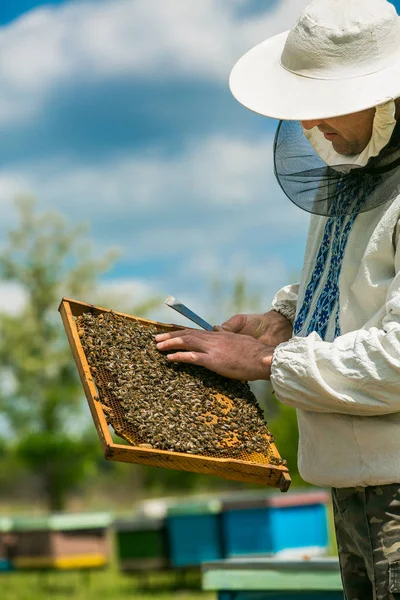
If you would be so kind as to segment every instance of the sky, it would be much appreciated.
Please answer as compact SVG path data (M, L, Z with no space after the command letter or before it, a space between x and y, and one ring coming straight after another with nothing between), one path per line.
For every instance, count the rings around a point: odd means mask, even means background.
M122 291L134 303L154 294L161 296L174 295L205 317L227 318L222 306L214 307L210 284L217 278L228 289L236 277L245 276L250 294L261 295L263 310L268 310L271 298L282 285L296 281L301 269L309 216L290 203L274 180L272 165L272 144L277 122L247 111L231 95L228 85L229 71L240 56L257 43L292 26L308 0L90 0L43 3L32 0L0 2L0 248L15 223L14 197L22 193L35 195L42 210L57 209L72 223L87 222L90 237L98 253L113 246L121 253L113 268L102 280L103 287ZM15 310L23 303L23 292L16 286L0 282L0 309ZM154 319L180 321L166 309L151 313Z

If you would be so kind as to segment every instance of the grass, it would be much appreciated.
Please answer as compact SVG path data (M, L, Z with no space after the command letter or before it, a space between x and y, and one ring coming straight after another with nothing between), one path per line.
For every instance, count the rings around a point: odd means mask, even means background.
M122 574L113 567L105 570L91 573L79 572L70 572L66 573L56 572L24 572L4 573L0 574L0 600L129 600L216 600L216 594L212 592L202 592L200 588L200 573L191 573L183 580L182 574L180 582L174 574L153 574L146 579Z

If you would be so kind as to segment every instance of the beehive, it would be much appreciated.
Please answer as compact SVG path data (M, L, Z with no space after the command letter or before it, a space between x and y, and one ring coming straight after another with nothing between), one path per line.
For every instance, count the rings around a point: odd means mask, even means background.
M13 552L13 563L17 569L44 569L81 570L103 568L108 564L110 553L109 527L111 523L111 515L107 513L64 514L59 513L45 516L31 517L14 517L12 523L12 535L14 539Z
M107 459L216 475L224 478L278 487L283 491L287 490L290 484L290 477L285 463L280 456L269 431L265 425L265 451L250 452L248 443L243 451L238 451L235 447L235 436L231 436L231 451L225 447L224 451L207 452L200 454L192 454L186 452L157 449L148 444L144 444L137 428L127 420L123 407L115 392L115 377L107 371L100 369L95 370L89 366L89 361L82 344L82 324L78 325L77 320L88 314L96 316L113 314L129 322L139 323L141 327L149 327L159 331L177 330L178 326L151 321L84 303L68 299L63 299L60 306L60 312L97 430ZM220 393L215 395L215 411L209 409L213 417L212 422L219 420L223 425L224 417L232 408L232 399ZM110 423L116 434L127 441L128 445L114 443L109 427ZM225 410L216 409L222 405ZM118 373L118 364L114 366Z

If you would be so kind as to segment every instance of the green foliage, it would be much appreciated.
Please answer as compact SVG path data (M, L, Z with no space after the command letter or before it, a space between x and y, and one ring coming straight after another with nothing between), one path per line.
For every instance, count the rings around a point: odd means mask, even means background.
M8 383L0 388L0 410L8 428L16 439L16 454L29 469L40 476L49 508L57 511L63 507L67 491L77 485L85 475L88 463L99 454L93 444L84 446L80 421L82 405L82 389L57 309L62 295L79 298L86 297L94 287L98 276L108 268L112 260L111 252L100 258L94 258L86 241L81 227L70 228L60 215L51 213L37 213L33 200L23 199L17 202L19 221L15 230L9 233L6 245L0 255L0 278L17 282L25 293L27 303L18 315L0 314L0 378Z
M41 474L47 487L45 490L54 508L62 507L65 499L78 482L83 480L92 474L95 468L94 458L98 452L98 440L90 439L90 435L75 438L65 432L53 431L40 432L28 434L22 437L16 449L17 455L28 468L34 473L39 465Z
M206 474L195 473L170 469L163 469L141 466L143 480L143 484L148 494L156 496L165 494L166 490L169 494L176 494L183 493L187 494L204 493L209 491L218 492L226 490L239 490L244 488L253 487L251 484L224 479Z
M269 426L277 442L279 450L283 458L287 460L288 466L294 486L300 484L304 486L305 484L298 473L297 460L298 443L299 437L297 421L296 410L279 402L275 397L275 401L278 405L278 410L276 416L269 421Z

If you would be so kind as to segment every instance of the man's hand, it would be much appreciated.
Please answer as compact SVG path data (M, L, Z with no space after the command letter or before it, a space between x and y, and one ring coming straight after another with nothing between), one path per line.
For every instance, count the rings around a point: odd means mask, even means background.
M289 340L292 336L293 327L291 322L285 317L279 313L274 311L270 311L264 314L241 314L235 315L221 325L223 326L216 328L218 331L223 330L253 337L266 345L275 347L280 344Z
M270 379L271 362L274 348L268 346L248 335L240 335L224 331L201 331L194 329L187 329L156 335L157 348L161 351L178 351L166 356L171 361L194 364L202 366L221 375L235 379L252 381L253 380Z

